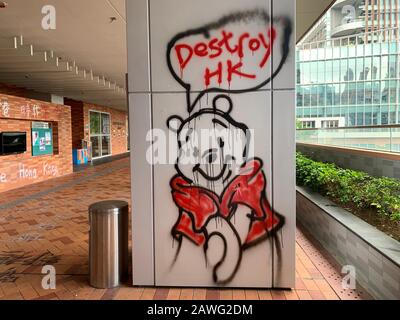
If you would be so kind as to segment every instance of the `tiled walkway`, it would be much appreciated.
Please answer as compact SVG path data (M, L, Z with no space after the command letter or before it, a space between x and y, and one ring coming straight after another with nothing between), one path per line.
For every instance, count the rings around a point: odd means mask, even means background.
M127 286L118 289L104 290L93 289L88 284L88 229L87 208L91 203L107 199L119 199L129 201L130 195L130 177L129 160L126 158L82 171L69 176L27 187L11 192L0 194L0 299L185 299L331 299L366 299L370 298L362 290L352 291L342 289L340 271L332 260L316 243L310 241L302 231L298 228L296 251L296 287L293 291L265 290L230 290L184 289L172 288L166 289L134 288ZM57 290L42 290L42 265L53 264L57 271Z

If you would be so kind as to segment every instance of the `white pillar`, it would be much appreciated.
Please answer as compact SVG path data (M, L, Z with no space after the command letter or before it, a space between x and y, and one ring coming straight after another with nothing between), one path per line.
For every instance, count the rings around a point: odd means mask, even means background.
M295 27L295 0L167 0L127 0L128 74L132 161L133 284L153 286L288 288L294 287L295 277ZM241 167L236 172L231 164L225 166L221 163L207 164L198 160L186 165L177 153L171 162L151 165L146 159L154 141L154 149L162 147L160 137L149 135L150 129L158 129L167 135L167 147L176 146L179 139L181 149L208 159L201 143L193 138L196 133L199 137L202 129L210 129L214 135L217 128L228 134L238 131L244 149L238 154L233 152L229 141L219 135L218 145L209 148L220 155L233 156ZM243 133L248 128L253 135L245 137ZM248 157L243 156L243 150L248 150Z

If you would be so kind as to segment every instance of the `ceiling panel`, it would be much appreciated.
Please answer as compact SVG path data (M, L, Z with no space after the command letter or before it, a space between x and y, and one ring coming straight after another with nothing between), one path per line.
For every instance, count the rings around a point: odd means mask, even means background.
M83 68L92 69L109 79L116 82L121 86L125 86L126 60L126 39L125 0L53 0L49 2L55 7L57 16L56 30L42 30L41 23L43 16L41 12L43 6L49 4L48 0L10 0L6 9L0 9L0 33L1 37L22 35L37 47L49 50L54 50L56 54L63 58L79 63ZM111 22L111 17L116 17L116 21Z
M296 22L296 33L297 41L299 41L302 37L314 24L317 20L335 0L296 0L297 13Z

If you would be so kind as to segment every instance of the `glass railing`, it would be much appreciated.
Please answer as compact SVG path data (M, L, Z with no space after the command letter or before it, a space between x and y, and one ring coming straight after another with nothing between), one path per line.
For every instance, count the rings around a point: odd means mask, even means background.
M355 34L338 37L328 40L321 40L313 42L306 42L300 41L296 48L299 52L304 51L314 50L318 48L331 48L340 46L357 45L365 45L367 46L373 43L377 43L398 42L400 35L400 27L394 27L390 28L381 29L373 31L366 32L362 32ZM357 19L355 22L359 22ZM301 59L302 61L305 59Z
M316 129L297 129L297 142L300 143L327 145L341 147L364 149L389 152L400 153L400 125L395 125L391 126L379 126L357 127L338 128Z

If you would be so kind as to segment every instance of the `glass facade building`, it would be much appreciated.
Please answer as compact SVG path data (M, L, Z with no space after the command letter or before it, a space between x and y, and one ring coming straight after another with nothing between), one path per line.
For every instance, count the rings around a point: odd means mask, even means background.
M400 34L398 26L399 15L398 8L400 0L392 0L389 14L386 5L388 1L371 0L366 7L365 1L352 1L358 5L356 8L366 8L370 11L359 11L363 16L349 21L345 19L339 25L332 22L338 20L334 12L339 5L340 13L344 12L343 3L349 6L350 1L339 1L328 12L316 26L297 46L297 116L300 126L304 128L321 128L363 126L400 124ZM352 23L364 21L362 33L359 26L353 28ZM374 16L379 18L379 24L376 17L373 24L369 19ZM388 28L387 21L391 21L391 27ZM374 4L374 10L370 3Z

